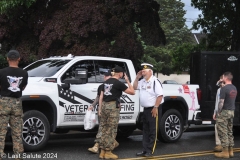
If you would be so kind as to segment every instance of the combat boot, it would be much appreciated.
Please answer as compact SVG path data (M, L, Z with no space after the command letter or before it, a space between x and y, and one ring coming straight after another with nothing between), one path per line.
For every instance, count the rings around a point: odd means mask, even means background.
M221 145L217 145L214 149L215 152L221 152L222 150L222 146Z
M114 149L118 147L119 145L119 144L115 139L114 144Z
M105 157L105 155L106 151L102 149L101 150L99 157L100 159L104 159Z
M105 157L103 158L108 159L117 159L118 157L118 156L114 154L110 151L106 151L105 153Z
M215 157L222 158L229 158L229 154L228 147L223 147L223 148L222 152L218 153L215 153Z
M92 148L88 148L88 152L89 151L93 153L99 153L99 145L100 144L96 143L95 144Z
M229 157L232 158L234 157L233 148L234 147L229 147Z

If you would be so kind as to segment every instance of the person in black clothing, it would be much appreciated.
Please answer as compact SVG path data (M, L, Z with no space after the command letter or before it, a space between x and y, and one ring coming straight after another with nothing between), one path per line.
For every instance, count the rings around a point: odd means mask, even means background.
M100 125L102 126L102 134L99 145L99 148L101 148L101 152L99 156L99 158L112 159L116 159L119 157L111 152L115 147L114 143L117 131L118 126L120 109L121 109L120 104L120 97L122 94L122 92L133 95L135 94L135 92L127 76L124 72L123 68L119 67L121 66L116 66L113 70L113 76L106 81L100 95L99 102L100 109L98 110L101 117ZM123 75L128 85L128 87L123 83L118 80L121 78L123 78Z
M5 143L5 138L7 130L8 124L9 123L11 128L13 144L13 149L15 156L15 157L19 157L16 159L21 159L22 154L24 151L22 140L22 136L23 122L22 118L23 114L21 96L22 96L22 92L25 88L27 84L28 80L28 73L22 69L17 67L19 66L18 65L20 60L20 55L18 51L16 50L10 50L7 55L7 60L10 66L0 70L0 96L1 94L0 103L0 154L3 155Z
M102 133L101 132L102 129L100 128L102 128L100 124L100 117L98 114L98 120L99 126L98 133L97 133L94 146L92 148L88 148L88 152L89 151L93 153L98 153L99 151L99 141L101 137ZM94 101L91 106L87 109L90 110L91 110L97 106L99 102L99 97L102 89L104 85L105 84L101 84L98 88L97 93L97 95ZM107 79L111 78L112 74L111 76L111 70L108 70L108 72L104 73L104 81L109 80ZM117 141L115 139L114 145L115 143L115 148L119 145ZM97 109L100 109L100 105L99 108Z

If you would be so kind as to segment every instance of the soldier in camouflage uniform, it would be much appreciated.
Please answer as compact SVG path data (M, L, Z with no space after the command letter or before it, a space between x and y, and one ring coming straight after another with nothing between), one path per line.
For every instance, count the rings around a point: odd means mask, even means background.
M7 131L8 124L10 125L12 134L13 145L13 149L16 159L21 159L21 155L24 151L22 140L22 136L23 122L22 118L23 114L22 106L22 102L20 98L22 95L22 91L26 87L27 83L28 76L27 72L19 68L18 69L18 65L20 58L19 52L15 50L10 50L7 55L7 59L10 66L0 70L0 86L1 88L0 95L1 93L0 104L0 155L4 155L5 138Z
M233 85L232 86L232 81L233 75L229 72L225 72L223 75L223 81L225 82L225 86L221 88L220 94L220 98L218 108L218 115L216 120L218 133L223 149L221 153L216 153L215 156L219 158L225 158L234 157L233 149L234 143L233 131L232 130L233 126L233 122L235 106L235 101L237 93L237 88Z
M100 124L100 120L101 118L98 114L98 120L99 126L98 133L97 133L94 146L90 148L88 148L89 151L93 153L98 153L99 151L99 142L101 138L102 134L102 126ZM99 97L102 89L104 85L105 84L101 84L98 88L97 92L97 96L92 104L88 109L88 110L92 110L95 106L96 107L99 102ZM109 70L105 73L104 74L104 81L105 81L110 78L111 78L112 74L111 76L111 70ZM115 139L114 144L115 144L114 146L115 148L119 145L117 141ZM101 107L97 108L100 109L100 108ZM115 136L116 138L116 135Z
M102 126L101 131L102 135L99 144L100 149L101 147L101 152L99 156L99 158L112 159L116 159L119 157L111 152L114 148L114 143L118 125L120 109L120 95L121 97L123 91L128 94L134 95L135 93L133 87L129 81L127 76L124 72L123 68L117 66L114 68L114 72L113 76L106 81L100 95L99 102L99 106L101 106L101 109L99 109L99 114L101 117L100 125ZM125 75L125 79L128 85L128 87L123 83L118 80L123 77Z

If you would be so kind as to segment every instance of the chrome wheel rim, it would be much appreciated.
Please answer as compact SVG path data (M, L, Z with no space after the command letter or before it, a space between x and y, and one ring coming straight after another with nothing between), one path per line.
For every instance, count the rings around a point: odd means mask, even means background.
M173 140L177 138L180 135L181 131L181 123L179 117L175 115L170 115L166 118L165 123L165 132L168 137Z
M45 136L45 126L41 119L35 117L31 117L24 121L23 128L22 137L26 144L34 146L37 145L40 143L41 143Z

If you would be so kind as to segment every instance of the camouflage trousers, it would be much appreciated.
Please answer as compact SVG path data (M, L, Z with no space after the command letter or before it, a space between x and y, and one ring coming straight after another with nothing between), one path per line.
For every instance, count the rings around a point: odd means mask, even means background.
M7 132L8 123L10 125L11 129L12 138L13 142L13 148L14 154L18 155L23 153L24 151L22 140L23 118L22 120L23 115L22 106L22 101L18 98L17 98L4 97L0 98L0 154L4 154L5 141L5 137Z
M117 130L118 126L120 109L118 108L116 108L116 102L114 101L110 101L112 102L103 102L102 104L101 115L101 119L100 123L99 132L101 132L101 136L99 140L99 147L105 150L113 150L115 146L114 142L117 134Z
M98 123L99 125L98 130L95 141L93 142L97 143L100 143L100 141L102 134L102 127L100 123L101 116L98 115ZM118 134L115 134L115 139L117 135ZM116 143L116 140L115 141Z
M98 132L96 136L96 138L94 142L96 143L100 143L100 141L102 134L102 125L101 127L100 122L101 116L98 115L98 121L99 127L98 128ZM117 143L118 143L116 140L117 132L115 135L115 146L116 144Z
M234 142L233 131L232 132L233 125L234 111L232 110L222 110L222 111L219 115L216 120L217 125L217 129L219 137L220 140L223 147L232 147L234 146Z

